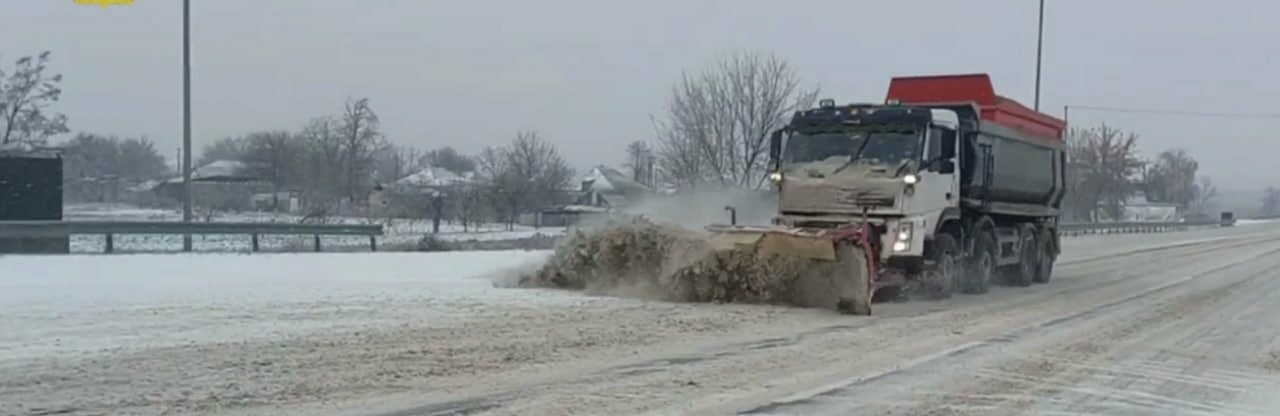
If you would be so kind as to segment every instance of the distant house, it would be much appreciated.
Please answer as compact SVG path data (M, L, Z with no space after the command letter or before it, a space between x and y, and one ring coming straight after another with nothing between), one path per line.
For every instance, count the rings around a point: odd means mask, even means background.
M474 172L457 173L440 167L426 167L378 189L371 196L370 205L378 215L401 215L413 217L420 217L425 215L438 216L443 208L432 204L440 202L433 199L451 189L469 184L474 181Z
M1120 221L1143 222L1172 222L1178 220L1178 205L1171 203L1163 203L1151 202L1141 195L1128 198L1125 202L1123 209L1123 217Z
M249 182L262 179L246 174L247 166L244 162L229 160L218 160L202 166L198 167L192 171L191 176L194 181L217 182Z
M585 175L580 181L580 193L573 205L601 207L620 209L631 205L646 197L654 194L654 190L632 179L614 168L602 165L594 168Z
M391 189L399 193L425 193L430 194L436 192L442 188L466 184L474 180L474 172L456 173L444 168L434 167L428 167L402 178L392 184Z
M191 174L191 184L193 205L215 210L229 210L233 211L248 210L254 207L254 195L272 192L272 186L263 178L247 174L243 162L228 160L219 160L194 169ZM182 200L184 182L182 176L163 181L154 187L154 192L163 197Z
M571 204L545 207L538 212L529 225L556 227L565 227L577 224L587 219L599 217L631 206L646 198L655 194L654 190L632 179L614 168L601 165L592 169L577 181L576 189L568 190L575 195Z

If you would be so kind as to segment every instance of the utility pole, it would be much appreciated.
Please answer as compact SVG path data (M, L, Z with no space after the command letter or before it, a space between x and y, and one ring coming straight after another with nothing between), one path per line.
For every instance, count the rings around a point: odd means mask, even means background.
M192 223L192 208L191 163L192 155L191 132L190 73L190 14L189 10L190 0L183 0L183 146L182 164L183 186L183 223ZM188 252L192 250L192 234L183 234L183 250Z
M1034 109L1038 112L1040 107L1041 85L1041 67L1043 43L1044 14L1045 0L1040 0L1039 5L1039 20L1037 44L1036 64L1035 87L1035 94Z

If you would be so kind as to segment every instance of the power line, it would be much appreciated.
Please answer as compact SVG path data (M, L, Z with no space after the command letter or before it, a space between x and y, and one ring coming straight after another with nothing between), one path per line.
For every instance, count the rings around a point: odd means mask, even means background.
M1097 106L1085 106L1070 105L1064 106L1064 110L1069 114L1070 110L1084 110L1125 113L1179 116L1202 117L1231 118L1277 119L1280 119L1280 113L1252 113L1230 112L1192 111L1128 108Z

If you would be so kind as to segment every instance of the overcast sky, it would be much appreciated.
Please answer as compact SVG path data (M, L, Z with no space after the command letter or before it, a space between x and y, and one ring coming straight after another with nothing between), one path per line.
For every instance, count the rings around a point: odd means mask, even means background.
M807 83L823 86L823 96L843 101L879 101L893 75L990 72L998 92L1032 105L1037 7L1035 0L835 1L681 0L610 1L256 0L192 0L194 141L197 145L258 129L297 128L313 116L338 113L346 96L370 98L391 140L426 148L451 145L467 152L508 141L520 129L536 129L556 144L575 167L621 163L624 143L653 136L650 115L661 112L670 86L683 70L696 70L734 49L773 52L793 63ZM1048 0L1042 109L1061 117L1063 105L1081 105L1280 114L1279 3L1263 0ZM44 50L53 51L53 68L65 76L63 99L56 108L69 116L72 130L152 138L171 156L181 143L181 1L145 0L107 9L74 5L72 0L4 1L1 58L6 62ZM1276 119L1211 119L1072 111L1072 125L1107 123L1140 133L1145 153L1184 146L1202 161L1202 169L1224 187L1241 189L1280 184L1280 137L1274 137Z

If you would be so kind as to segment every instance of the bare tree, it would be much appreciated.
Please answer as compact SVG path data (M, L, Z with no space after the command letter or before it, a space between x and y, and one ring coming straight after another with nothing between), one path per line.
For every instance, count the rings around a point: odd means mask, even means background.
M720 59L717 64L697 75L684 75L673 89L665 119L657 121L659 163L666 181L674 185L689 185L706 182L727 186L754 188L763 187L769 135L786 124L788 116L797 109L811 106L817 96L818 88L806 90L800 87L799 77L788 63L772 55L747 52L738 52Z
M422 153L417 148L389 143L385 143L375 153L374 171L377 182L385 184L393 183L421 169Z
M1198 179L1196 187L1195 198L1189 209L1193 212L1208 213L1214 208L1216 199L1218 195L1218 189L1209 176L1203 176Z
M457 188L455 197L451 199L454 218L462 225L464 232L470 230L472 226L477 227L484 217L485 200L486 196L485 188L477 184L466 184Z
M560 203L565 189L572 179L574 172L560 155L554 145L540 138L536 131L527 131L519 134L511 145L508 154L510 160L508 164L514 173L514 179L518 181L517 193L520 197L522 208L537 208L547 204ZM513 206L514 211L521 212L517 207Z
M513 227L520 214L547 204L560 202L565 187L572 180L573 172L552 144L543 140L533 130L519 133L507 148L487 148L481 152L477 162L484 186L488 188L496 212L502 212L509 229Z
M300 185L310 206L308 216L326 217L332 207L342 195L342 180L343 144L342 139L336 132L337 121L332 117L325 116L311 119L299 134L306 149L303 171L305 175Z
M660 180L671 186L682 186L695 185L705 181L707 174L699 143L677 129L668 126L666 122L654 121L657 132L657 169Z
M624 163L624 167L630 170L632 175L632 179L639 183L649 186L653 186L655 181L655 175L656 155L653 150L646 142L640 141L635 141L627 145L626 152L626 160Z
M244 139L237 137L227 137L205 145L203 147L199 157L195 163L197 166L203 166L219 160L229 160L240 161L244 159L246 148L246 143Z
M168 174L170 170L164 158L156 148L153 142L146 137L126 138L118 142L119 147L117 164L119 177L135 180L155 179Z
M62 144L66 179L87 178L104 178L109 177L130 180L142 180L159 178L170 172L164 158L157 150L153 143L145 137L123 139L86 133L79 133L73 138Z
M1104 123L1098 127L1087 129L1072 129L1068 136L1068 155L1070 159L1067 167L1068 185L1068 205L1078 218L1097 220L1103 217L1120 218L1125 199L1137 188L1135 184L1141 180L1136 178L1144 164L1137 154L1136 143L1138 136L1132 133L1126 133L1110 127Z
M1171 203L1176 204L1181 212L1189 209L1197 202L1198 192L1196 177L1198 169L1198 162L1183 149L1162 151L1145 171L1143 188L1148 199L1152 201Z
M359 196L360 192L370 180L372 173L374 152L378 149L382 138L379 119L371 107L367 98L353 100L349 99L344 106L344 110L337 123L337 132L341 140L341 166L344 172L342 190L344 196L353 199Z
M279 209L279 193L287 187L299 185L303 175L302 171L305 158L305 148L301 138L288 131L283 130L252 132L243 138L245 149L241 160L245 165L245 174L265 179L273 185L272 209Z
M1262 199L1262 205L1260 211L1260 216L1267 217L1274 217L1280 214L1280 189L1269 186L1264 191Z
M508 150L504 148L485 147L477 157L477 165L480 184L489 204L493 207L493 212L509 224L515 221L509 207L516 196L515 188L519 187L518 181L514 178L514 174L510 164L510 159L507 155Z
M454 173L460 174L476 171L476 162L471 158L459 152L451 147L447 146L441 148L432 150L423 155L422 160L423 165L442 168Z
M115 162L118 158L119 149L113 138L87 133L79 133L63 144L64 177L69 180L80 178L92 178L115 174L116 166Z
M49 75L45 74L51 53L45 50L36 57L26 56L16 60L13 72L8 74L0 69L0 119L4 124L0 141L0 146L13 142L42 144L51 136L68 132L66 116L60 113L46 114L46 110L51 103L58 101L62 90L58 85L62 80L62 76L58 74Z

